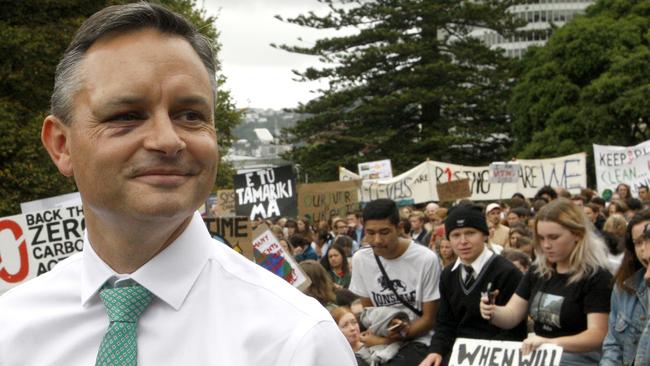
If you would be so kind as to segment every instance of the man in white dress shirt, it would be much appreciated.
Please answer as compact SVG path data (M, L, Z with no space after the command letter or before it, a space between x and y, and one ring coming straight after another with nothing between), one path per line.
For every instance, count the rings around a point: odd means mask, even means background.
M280 279L211 238L197 210L214 185L218 161L217 138L213 119L215 102L215 65L211 46L186 20L160 6L140 3L106 8L91 17L81 26L57 67L51 114L44 120L42 142L61 173L74 179L82 197L86 226L84 251L67 259L51 271L0 296L0 365L100 365L98 353L113 317L109 320L103 292L127 287L145 289L152 299L135 322L137 365L355 365L353 351L325 309ZM100 364L126 364L118 361Z

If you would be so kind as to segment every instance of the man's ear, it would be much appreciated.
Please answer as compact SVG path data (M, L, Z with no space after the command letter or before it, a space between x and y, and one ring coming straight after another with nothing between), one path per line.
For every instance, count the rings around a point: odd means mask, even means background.
M67 177L73 176L73 171L69 149L70 140L69 139L70 127L58 118L52 115L48 115L44 120L41 133L41 140L52 160L62 174Z

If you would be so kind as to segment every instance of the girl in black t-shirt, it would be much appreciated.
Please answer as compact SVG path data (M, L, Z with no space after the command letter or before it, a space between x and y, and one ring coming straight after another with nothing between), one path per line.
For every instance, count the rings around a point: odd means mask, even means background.
M534 264L522 280L517 290L505 306L490 305L486 299L482 299L480 306L482 316L501 328L511 328L529 315L534 319L534 332L523 343L522 350L525 355L545 343L556 344L564 349L561 365L593 365L598 362L599 354L607 329L612 277L607 268L606 245L596 234L595 230L582 211L569 200L559 199L544 206L536 216L534 245L536 256Z

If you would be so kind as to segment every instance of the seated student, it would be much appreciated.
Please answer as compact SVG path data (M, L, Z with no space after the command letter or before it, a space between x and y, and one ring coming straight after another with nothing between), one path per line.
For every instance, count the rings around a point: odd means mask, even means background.
M411 225L411 229L409 234L412 240L422 245L429 244L424 241L428 233L424 226L425 222L425 216L423 212L419 211L413 211L409 216L409 221Z
M598 362L600 349L607 330L607 320L610 307L611 275L607 269L606 247L582 211L569 200L557 199L546 205L540 210L535 219L535 245L536 260L524 277L515 293L505 306L490 305L484 298L479 302L482 316L498 327L508 329L518 324L530 314L534 321L534 332L523 343L522 349L524 354L534 351L542 344L547 343L558 345L564 349L559 365L593 365Z
M361 340L361 333L358 320L355 315L351 310L351 309L345 306L341 306L331 310L330 313L348 342L355 353L356 360L359 366L366 366L368 365L358 353L364 346L363 342Z
M365 240L369 246L361 249L354 254L350 290L361 297L362 304L367 307L388 307L402 311L409 315L409 319L400 323L398 327L390 330L385 337L368 331L362 339L368 347L383 344L387 345L399 342L404 344L386 366L407 366L416 365L425 357L432 330L435 324L435 315L439 298L438 287L440 268L439 260L433 251L406 238L400 236L400 219L396 203L389 199L379 199L367 203L363 211L363 216L366 233Z
M441 274L440 287L440 303L437 319L437 325L429 349L429 354L420 365L425 366L446 364L451 353L452 347L457 337L519 341L524 340L526 333L526 324L522 322L512 330L501 330L482 318L478 307L482 292L497 288L500 293L494 293L496 304L505 304L514 292L522 276L521 272L509 261L488 249L486 243L489 233L485 217L478 206L460 205L451 209L445 221L445 231L454 251L458 257L455 264L446 267Z
M330 247L329 247L325 255L321 261L322 266L323 266L332 280L336 289L347 288L349 287L351 279L351 273L350 269L344 248L336 244Z
M314 260L303 260L299 265L307 277L311 280L311 285L304 290L305 294L316 299L325 307L330 311L337 306L335 302L336 298L334 284L325 270L320 263Z
M295 234L288 238L290 243L293 248L293 253L295 257L296 261L300 262L306 260L317 260L319 259L317 254L311 245L311 241L308 239L298 234Z
M646 366L650 365L650 324L647 319L648 313L648 286L650 279L650 272L647 268L650 260L650 210L646 209L639 212L631 220L628 227L625 254L622 264L615 278L616 282L611 298L611 309L609 317L608 332L603 343L603 354L599 366L612 366L625 365Z

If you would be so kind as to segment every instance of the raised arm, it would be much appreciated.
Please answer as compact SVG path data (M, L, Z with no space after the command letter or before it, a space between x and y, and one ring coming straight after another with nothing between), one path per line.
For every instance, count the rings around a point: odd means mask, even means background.
M488 320L495 326L505 329L510 329L518 325L526 317L528 310L528 302L515 293L510 299L507 304L503 306L499 306L489 303L487 298L482 298L480 302L480 307L481 315L484 319Z

